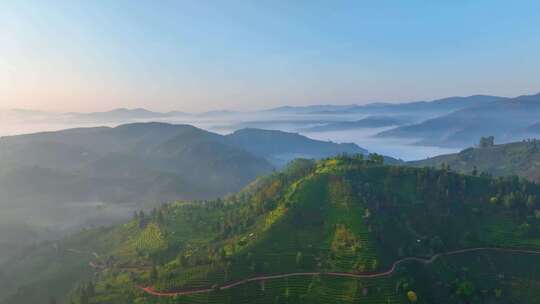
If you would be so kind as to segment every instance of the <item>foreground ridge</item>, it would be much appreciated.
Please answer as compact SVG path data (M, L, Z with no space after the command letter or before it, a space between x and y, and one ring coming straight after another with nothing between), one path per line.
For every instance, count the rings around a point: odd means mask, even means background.
M429 258L413 257L408 257L398 260L392 264L391 268L383 272L361 273L335 272L299 272L260 276L252 277L213 288L194 289L177 291L163 292L157 291L152 287L137 286L137 288L148 294L159 297L169 297L198 294L209 293L213 291L225 290L229 289L252 282L256 282L275 279L280 279L292 277L313 276L322 275L336 277L359 278L375 278L391 276L401 264L409 262L417 262L426 265L434 262L441 257L481 251L488 251L519 254L536 254L540 255L540 250L534 250L492 247L477 247L457 250L436 254Z

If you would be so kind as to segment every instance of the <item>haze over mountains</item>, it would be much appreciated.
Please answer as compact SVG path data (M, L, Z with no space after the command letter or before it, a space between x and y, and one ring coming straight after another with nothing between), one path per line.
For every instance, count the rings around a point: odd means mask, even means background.
M122 123L142 121L155 121L193 124L208 130L226 133L245 128L255 128L299 132L305 134L331 132L352 132L356 130L367 131L371 140L384 139L377 142L382 145L390 139L407 140L408 144L459 149L467 147L475 143L479 137L493 135L501 142L508 142L536 136L539 132L540 116L540 95L530 95L511 98L483 95L476 95L467 97L451 97L438 100L400 103L375 103L364 105L320 105L300 107L289 106L251 112L217 111L194 114L175 111L171 112L155 112L144 109L117 109L106 112L53 114L21 110L2 112L3 117L10 117L30 123L42 123L48 120L62 121L66 126L87 126L103 124L113 126ZM511 114L512 119L504 119L504 113ZM411 159L406 155L390 155L396 157ZM376 151L376 146L367 147ZM363 146L359 139L356 143Z
M384 223L401 207L393 204L406 198L411 210L424 210L423 199L434 199L437 203L426 207L443 219L447 200L457 199L457 195L468 200L478 195L466 185L473 183L492 185L496 182L482 172L497 176L519 175L534 183L538 181L539 146L537 140L461 150L476 145L480 137L493 135L498 144L537 136L540 122L540 94L513 98L477 95L425 102L339 106L286 107L247 113L216 111L199 114L176 112L159 113L143 109L119 109L107 112L55 114L21 110L2 111L3 121L38 128L51 121L57 122L52 129L68 126L87 126L62 130L0 137L0 235L0 264L25 251L25 262L11 265L0 272L0 281L13 297L5 302L24 300L30 303L51 284L66 287L54 295L73 294L74 286L64 283L92 276L93 270L85 266L97 255L106 254L109 260L99 260L101 267L126 267L109 261L126 257L116 254L117 247L111 247L112 240L124 240L131 251L133 238L151 247L156 240L170 240L177 231L164 224L156 211L131 228L91 228L127 222L138 209L148 211L160 204L180 200L189 200L193 204L206 204L200 200L234 201L247 199L248 209L236 210L233 203L223 205L227 211L220 215L219 231L228 231L216 241L234 244L223 250L230 259L249 259L236 251L249 237L250 225L272 221L279 210L286 212L290 206L298 183L323 178L321 186L327 193L293 201L310 208L300 212L300 222L310 226L333 221L351 223L350 229L369 218L374 210L381 210ZM520 232L526 224L535 228L537 186L528 183L524 186L509 178L501 188L500 206L514 200L520 204L533 201L534 207L520 208L511 224L512 238L528 241ZM369 252L363 257L348 249L321 262L323 254L301 246L282 258L286 260L298 254L313 266L321 263L334 270L342 267L371 267L374 272L382 261L388 266L391 260L383 254ZM384 233L372 235L373 225L369 225L351 234L337 226L323 233L339 237L342 244L352 244L359 240L361 248ZM425 221L410 232L411 216L396 215L405 221L403 230L421 240L424 251L436 252L437 234L422 238ZM387 151L385 147L408 160L434 156L425 160L405 163L390 157L364 160L336 155ZM150 264L143 255L123 262L137 269L132 279L144 283ZM461 206L454 212L474 223L475 208L495 213L501 218L514 213L488 207ZM296 231L297 220L285 217L286 227L264 235L277 245L280 235L309 232ZM203 259L187 263L176 255L168 263L181 263L197 276L207 276ZM355 210L355 219L335 218L333 202L342 201ZM321 217L314 205L305 204L327 195L331 197L329 213ZM160 274L156 282L165 282L165 278L178 276L165 261L155 258ZM444 238L443 243L454 242L450 249L476 241L467 231L460 231L461 239ZM70 238L29 248L31 244L72 234L83 227L91 229ZM120 279L114 275L99 287L103 296L123 296L105 290ZM179 250L193 250L195 240L183 239L186 243L169 245ZM371 182L395 194L390 198L382 192L372 192ZM35 280L28 275L34 267L43 267L42 277ZM322 159L336 157L316 163L306 160L296 161L288 168L286 164L295 159ZM146 225L153 222L164 231L145 231ZM403 166L441 167L445 170L403 168ZM320 239L332 251L342 245ZM183 225L190 221L182 217L167 224ZM402 248L393 247L392 251L416 250L411 243ZM402 296L391 289L383 292L397 300ZM478 176L468 177L449 173L448 166L457 172ZM402 180L396 174L408 179L409 186L400 189ZM442 187L459 189L445 196ZM249 269L267 269L262 261ZM364 194L359 196L349 191L351 185ZM483 201L492 200L494 192L482 196ZM84 245L79 240L87 238L98 240ZM521 198L517 191L535 190ZM241 268L230 268L241 273L254 272ZM490 238L483 239L494 245L500 240ZM28 292L12 292L26 285ZM452 152L462 150L456 154L439 155L443 151ZM20 273L15 283L7 278ZM199 221L209 215L197 212ZM288 252L292 246L288 243L281 246ZM269 257L274 253L269 249L262 254ZM84 257L71 256L75 252L83 252ZM43 259L54 260L56 264L43 263ZM334 185L334 179L348 181ZM430 146L450 149L430 150ZM201 247L204 252L218 249ZM183 280L189 286L197 281ZM383 158L390 167L380 165ZM383 240L381 249L390 244ZM388 209L380 206L389 202ZM218 281L206 280L211 285ZM396 235L395 231L383 235ZM351 298L360 299L356 293Z
M476 144L480 137L494 135L498 144L540 136L540 95L521 96L516 98L477 95L468 97L452 97L429 102L393 103L376 103L367 105L284 107L254 112L214 111L196 114L177 112L155 112L144 109L118 109L106 112L84 113L50 113L20 109L0 111L1 134L32 133L37 130L60 130L72 127L86 127L59 131L0 138L0 204L11 208L2 214L3 219L22 223L4 228L4 241L18 248L16 235L26 235L31 242L79 227L112 223L130 217L132 210L178 199L204 199L236 192L256 177L281 168L293 158L322 158L339 154L376 152L408 160L416 160L458 151ZM526 176L535 176L533 166L525 171L532 158L523 162L520 169L484 169L497 174L510 172ZM511 163L510 156L504 156L503 163ZM55 228L49 231L51 221ZM463 170L472 169L468 164Z
M0 207L4 210L0 216L2 223L20 222L0 231L0 243L4 249L24 246L13 240L26 240L30 242L82 227L111 224L129 218L133 211L180 199L206 199L236 192L256 178L280 168L295 157L320 158L345 153L354 154L368 152L354 144L340 144L313 140L300 135L278 131L242 130L226 136L210 132L188 125L176 125L161 123L134 123L111 128L107 127L81 128L0 138ZM0 261L4 250L0 248ZM30 235L34 237L13 237Z
M307 132L317 132L340 131L360 129L380 128L398 126L406 124L413 119L404 115L398 115L394 116L369 116L365 118L359 120L353 121L346 121L332 122L321 125L308 128L301 130Z
M268 110L269 112L302 113L314 114L321 113L334 113L339 114L355 112L358 113L388 113L397 112L401 114L411 112L421 112L435 114L442 114L462 109L468 107L489 103L493 101L507 99L502 97L483 95L474 95L467 97L451 97L427 101L400 102L384 103L386 102L373 103L369 103L365 105L319 105L299 107L292 107L290 106L280 107Z
M475 143L480 137L489 135L494 136L501 142L507 142L524 139L536 130L534 126L540 118L540 94L515 97L511 99L492 100L486 103L468 107L451 113L416 124L400 127L382 133L378 136L391 137L405 137L418 139L420 144L429 145L460 147L469 146Z

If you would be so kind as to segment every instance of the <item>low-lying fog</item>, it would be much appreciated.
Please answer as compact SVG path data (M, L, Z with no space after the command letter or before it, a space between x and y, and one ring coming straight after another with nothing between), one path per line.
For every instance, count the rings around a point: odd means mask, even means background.
M402 139L378 138L373 135L393 127L377 128L371 128L337 131L313 132L305 129L333 122L358 120L366 117L366 115L357 114L321 115L297 115L287 114L281 115L261 113L240 113L238 114L167 117L166 118L126 119L111 121L78 121L62 116L45 116L29 118L15 118L7 119L3 116L0 122L0 136L13 135L47 131L55 131L70 128L102 126L114 126L126 123L155 121L179 124L190 124L216 133L227 134L246 127L253 128L279 130L298 133L314 139L333 141L339 143L352 142L367 150L401 159L406 161L422 159L438 155L456 152L457 149L415 145L412 139Z
M341 121L350 121L362 119L366 115L320 115L252 113L236 114L227 113L222 115L199 115L158 118L98 120L78 120L65 115L52 115L40 113L19 113L15 116L5 112L0 115L0 136L5 136L47 131L54 131L70 128L104 126L115 126L126 123L155 121L179 124L190 124L216 133L225 134L244 128L258 128L297 132L314 139L338 142L352 142L367 150L405 160L415 160L446 153L456 152L455 150L436 147L415 146L412 141L374 137L377 133L389 128L373 128L338 131L314 132L309 130L310 128ZM134 212L143 206L128 203L110 204L106 202L57 202L53 204L41 202L32 206L14 206L8 202L0 202L3 208L0 217L0 263L19 249L32 243L48 239L53 239L82 228L110 224L128 219Z

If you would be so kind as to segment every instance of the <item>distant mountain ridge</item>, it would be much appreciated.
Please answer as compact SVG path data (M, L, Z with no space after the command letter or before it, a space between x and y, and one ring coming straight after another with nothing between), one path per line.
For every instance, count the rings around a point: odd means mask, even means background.
M332 156L344 153L349 154L367 154L368 151L352 143L346 143L338 144L310 139L299 134L273 130L265 130L249 128L245 128L234 132L226 136L233 144L239 146L256 155L264 156L277 166L281 167L287 164L291 160L295 158L309 158L318 159Z
M468 107L480 105L507 99L506 97L502 97L486 95L474 95L465 97L450 97L428 101L417 101L397 103L388 103L384 102L374 103L370 103L363 105L325 105L299 106L295 107L291 106L280 107L267 110L269 112L302 113L310 113L314 114L323 113L378 113L409 112L424 112L445 113L454 111Z
M80 113L74 112L64 114L68 117L72 119L86 120L107 121L112 121L128 119L141 119L162 118L174 116L186 115L185 113L179 112L168 112L166 113L149 111L149 110L142 108L129 109L125 108L112 109L114 110L100 112Z
M523 130L532 124L537 122L540 115L540 94L526 95L510 99L503 99L465 108L451 113L416 124L401 127L380 133L378 137L417 138L420 144L455 147L460 147L473 145L479 137L492 135L502 142L508 142L522 139L527 136Z
M160 112L142 108L118 108L107 111L93 112L69 112L60 115L75 117L101 119L142 118L153 118L177 116L209 116L258 113L280 113L284 114L291 113L303 114L332 113L353 113L395 111L429 111L433 112L449 111L453 111L467 107L488 103L493 101L509 99L510 98L485 95L473 95L465 97L450 97L425 101L389 102L375 102L362 105L357 104L341 105L324 104L320 105L294 106L282 106L269 109L249 112L241 112L226 110L217 110L198 113L191 113L179 111ZM47 112L19 109L8 110L11 111L30 114L53 114Z
M287 106L266 110L249 112L215 111L193 114L178 112L155 112L141 108L131 109L121 108L106 112L58 114L47 119L54 125L58 122L79 126L94 125L110 125L146 121L180 121L201 125L213 130L232 131L247 127L304 132L344 131L365 128L394 128L377 134L378 138L397 138L401 141L426 146L434 146L460 149L474 144L479 137L493 135L501 142L509 142L537 136L540 132L539 122L540 112L539 102L540 94L510 98L485 95L475 95L464 97L452 97L434 100L403 103L375 103L364 105L335 105ZM38 121L48 128L46 121L35 114L22 113L19 117L37 117ZM30 130L38 129L31 126ZM15 132L10 130L6 134Z
M227 136L223 136L187 125L174 125L162 123L134 123L111 128L105 127L70 129L56 132L47 132L16 136L3 137L0 141L0 154L3 162L15 167L41 167L64 171L87 170L112 153L117 154L120 161L123 154L127 160L132 156L141 160L136 167L150 166L146 169L170 173L199 184L211 176L218 180L208 179L205 194L221 195L229 191L237 190L258 175L270 172L272 165L267 161L282 157L278 165L282 165L299 155L311 158L327 157L341 153L366 153L367 151L353 144L338 144L313 140L300 135L278 131L270 131L254 129L241 130ZM184 170L193 171L190 175L183 175ZM100 174L113 167L104 167ZM245 175L240 171L252 172ZM227 186L219 187L224 182ZM214 187L213 191L208 186ZM178 194L177 198L183 197Z
M540 136L540 122L533 124L526 128L528 129L525 129L529 132L533 133L534 134L539 134Z
M338 131L359 129L370 128L378 128L396 126L402 125L408 122L410 120L406 117L400 116L391 117L393 116L369 116L360 120L352 121L344 121L327 123L325 124L308 128L302 129L302 131L307 132L319 132Z

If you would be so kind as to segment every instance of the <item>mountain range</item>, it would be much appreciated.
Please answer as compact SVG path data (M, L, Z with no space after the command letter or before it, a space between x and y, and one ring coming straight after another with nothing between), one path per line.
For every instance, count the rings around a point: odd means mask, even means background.
M291 133L273 130L264 130L249 128L244 128L226 136L229 141L234 145L238 146L256 155L259 155L264 157L277 167L282 167L292 160L297 158L318 159L345 153L348 154L367 154L367 150L360 148L355 144L349 143L336 144L329 142L313 140L296 133Z
M523 139L531 135L531 131L536 131L535 126L540 116L540 94L521 96L509 99L496 100L479 105L469 107L438 117L415 124L400 127L380 133L380 137L410 138L417 139L419 144L454 147L465 147L470 146L477 142L480 137L487 136L494 136L500 142L509 142Z
M391 128L376 135L377 139L397 138L420 145L454 148L463 148L473 145L480 137L493 135L502 143L536 137L540 134L540 94L511 98L483 95L476 95L465 97L452 97L435 100L400 103L373 103L365 105L317 105L300 107L288 106L253 112L216 111L194 114L179 112L155 112L144 109L117 109L106 112L82 113L49 114L41 112L18 110L2 113L4 117L14 116L24 119L46 119L77 124L107 124L154 120L165 121L181 120L203 125L209 129L232 131L248 127L304 132L352 131L362 129Z
M411 121L411 118L401 115L394 116L369 116L365 118L359 120L353 121L346 121L332 122L303 129L301 131L308 132L322 132L341 131L361 129L377 128L390 127L402 125L406 124Z
M58 114L44 112L25 110L10 110L6 112L30 115L45 114L60 116L75 119L105 121L116 121L124 119L140 119L178 117L207 117L242 114L249 115L260 113L265 114L350 114L419 113L434 115L440 115L470 107L478 106L496 101L504 100L509 98L484 95L474 95L466 97L451 97L427 101L400 102L384 103L371 103L363 105L352 104L350 105L322 105L300 106L286 106L274 108L266 110L246 112L239 112L226 110L202 112L203 113L190 113L178 111L160 112L152 111L142 108L133 108L135 109L121 108L115 109L108 111L87 113L81 112L57 113Z
M93 121L95 120L100 121L111 121L127 119L139 119L160 118L174 116L179 116L186 115L185 113L177 112L166 112L168 113L155 112L140 108L134 109L120 108L118 109L114 109L110 111L101 112L83 113L66 113L65 116L75 119L86 121L88 120Z
M428 101L397 102L387 103L371 103L364 105L319 105L299 107L288 106L275 108L266 111L270 112L291 113L318 114L326 114L365 113L371 114L384 113L412 113L416 112L436 114L448 113L469 107L476 106L507 99L508 98L486 95L475 95L464 97L450 97Z
M84 227L106 225L126 220L133 211L180 199L206 199L236 192L259 176L268 174L300 155L309 158L322 158L344 153L354 154L368 152L354 144L340 144L313 140L297 134L251 129L238 131L225 136L210 132L188 125L177 125L161 123L133 123L112 128L106 127L81 128L6 137L0 138L0 206L3 211L0 217L1 222L20 222L22 225L10 225L10 229L0 229L0 244L10 244L8 253L5 246L0 247L0 261L16 247L23 247L26 243L17 239L32 242L53 235L60 235ZM31 234L37 237L13 237Z
M354 144L338 144L313 140L297 134L283 132L254 129L241 130L225 136L199 129L189 125L177 125L162 123L134 123L111 128L107 127L83 128L7 137L3 137L0 141L1 162L8 168L24 176L26 171L31 172L35 176L51 174L56 176L55 180L75 181L74 175L85 180L84 184L88 185L89 179L96 182L102 179L116 179L120 181L134 178L141 182L146 178L155 185L154 181L162 179L174 179L179 190L169 193L176 198L206 198L236 191L245 185L257 176L271 171L273 167L280 166L300 155L307 158L321 158L343 153L367 153L367 151ZM110 193L101 188L99 192L105 197L93 198L84 195L84 187L64 187L74 191L81 190L79 199L103 199L107 201L119 201L148 200L139 191L131 192L126 199L114 198L118 193L117 184L115 190ZM32 185L39 188L43 197L44 190L41 186ZM132 189L146 189L151 187L145 186ZM205 191L199 191L202 185ZM159 191L164 194L170 191ZM109 183L103 180L104 185Z

